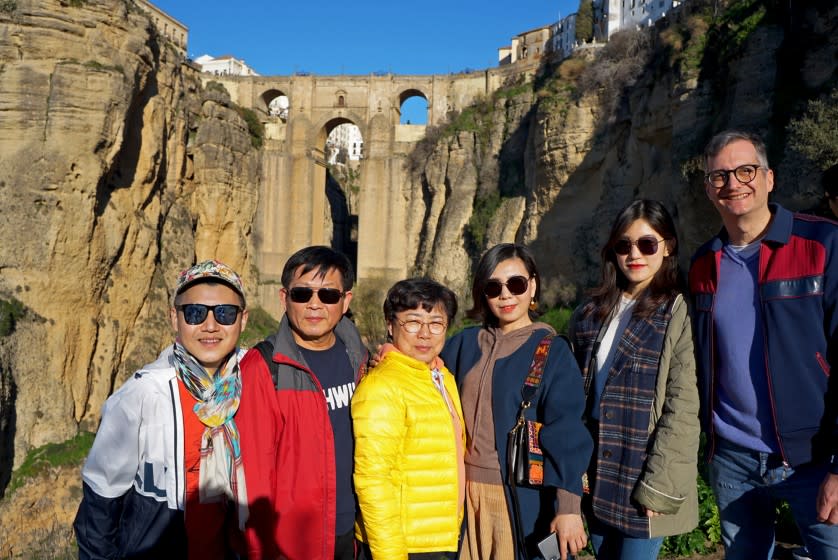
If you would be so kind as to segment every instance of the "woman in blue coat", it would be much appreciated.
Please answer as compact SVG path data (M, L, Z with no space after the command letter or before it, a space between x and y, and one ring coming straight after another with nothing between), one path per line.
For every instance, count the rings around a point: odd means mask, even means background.
M473 305L466 315L482 322L482 326L469 328L449 339L441 355L446 365L457 376L467 433L466 464L466 527L460 560L516 559L521 560L538 557L537 542L555 532L562 550L574 554L586 547L587 539L581 515L582 480L592 451L592 441L581 420L584 409L584 393L579 369L566 341L559 337L552 339L544 366L542 380L526 414L528 419L542 422L539 442L544 454L543 487L538 489L509 485L507 468L507 434L515 425L522 399L522 389L536 350L544 338L556 333L547 323L535 322L540 282L534 258L526 247L514 244L499 244L484 254L477 267L472 291ZM514 505L517 497L520 515L516 517Z

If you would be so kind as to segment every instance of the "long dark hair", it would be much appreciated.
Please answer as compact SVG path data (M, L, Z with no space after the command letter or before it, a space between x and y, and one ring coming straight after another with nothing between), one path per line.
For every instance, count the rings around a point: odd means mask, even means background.
M590 291L591 301L585 314L593 313L600 321L605 321L620 300L622 294L628 286L628 281L620 269L613 247L624 235L627 229L637 220L644 220L662 237L670 254L664 257L661 266L646 289L639 295L633 312L635 316L646 317L651 315L661 304L674 298L679 292L678 241L673 219L662 203L654 200L641 199L631 203L620 212L615 220L608 239L601 252L602 265L601 274L601 284Z
M511 259L517 258L522 261L530 277L536 280L535 302L538 302L540 297L540 280L534 258L530 250L522 245L510 243L502 243L494 246L482 256L475 271L472 292L473 307L466 311L466 316L472 319L481 321L484 327L496 327L500 325L498 319L492 312L489 306L484 292L486 284L491 277L492 273L501 262ZM534 321L539 315L532 310L528 310L529 318Z

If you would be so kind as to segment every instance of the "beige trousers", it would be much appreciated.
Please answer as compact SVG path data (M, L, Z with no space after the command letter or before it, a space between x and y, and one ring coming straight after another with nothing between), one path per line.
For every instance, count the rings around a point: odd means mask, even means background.
M458 560L494 560L514 558L514 537L503 488L502 485L466 481L466 510L467 528Z

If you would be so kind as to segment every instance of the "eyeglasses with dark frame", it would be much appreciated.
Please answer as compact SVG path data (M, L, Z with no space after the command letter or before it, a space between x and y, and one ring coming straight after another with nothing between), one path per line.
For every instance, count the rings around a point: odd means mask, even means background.
M710 171L705 176L705 181L710 185L718 189L723 188L728 185L730 174L733 174L740 183L747 184L754 180L757 171L762 166L755 164L744 164L730 170L721 169Z
M632 246L636 245L640 253L647 256L655 255L658 251L660 242L664 241L664 239L658 239L652 236L643 236L634 241L624 238L615 242L612 248L616 255L625 256L630 254Z
M177 305L176 309L182 312L186 323L193 326L203 324L207 318L211 310L216 322L221 325L228 326L232 325L236 322L239 312L242 311L242 307L232 304L207 305L195 303Z
M484 294L490 299L495 298L500 296L504 285L509 291L513 295L520 295L526 292L529 287L529 282L532 277L528 277L517 275L508 278L505 283L495 279L491 279L487 281L484 287Z
M416 320L411 320L403 321L397 318L396 321L408 334L416 334L420 332L423 326L427 326L429 331L433 335L440 335L445 333L447 329L447 323L438 321L424 322Z
M306 303L310 301L315 291L320 302L324 304L337 304L346 293L336 288L321 288L315 289L308 287L291 287L287 292L292 302L297 303Z

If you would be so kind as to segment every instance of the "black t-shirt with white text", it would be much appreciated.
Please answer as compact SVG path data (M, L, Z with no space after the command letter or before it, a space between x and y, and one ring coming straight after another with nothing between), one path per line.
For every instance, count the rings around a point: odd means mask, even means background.
M335 344L327 350L317 351L300 347L304 359L321 384L328 408L334 436L336 471L336 534L341 535L352 530L355 517L355 500L352 483L354 444L350 411L350 402L355 390L355 372L352 368L345 345L337 338Z

